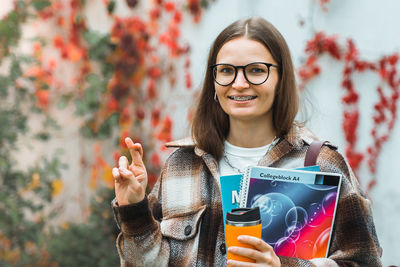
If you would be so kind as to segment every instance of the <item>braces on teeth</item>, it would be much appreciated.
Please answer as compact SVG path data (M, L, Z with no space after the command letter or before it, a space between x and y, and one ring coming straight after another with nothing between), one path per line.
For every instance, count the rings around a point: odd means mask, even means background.
M228 97L234 100L242 101L249 100L256 98L255 96L236 96L238 97L230 96L232 97Z

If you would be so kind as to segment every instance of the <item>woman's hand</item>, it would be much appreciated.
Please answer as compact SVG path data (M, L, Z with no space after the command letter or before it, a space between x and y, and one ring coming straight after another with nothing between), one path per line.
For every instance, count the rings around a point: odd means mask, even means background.
M281 267L281 263L279 257L275 253L271 246L261 239L255 237L244 235L242 235L237 238L242 243L246 244L251 245L256 249L238 247L234 246L228 248L229 252L237 255L246 257L252 259L256 261L255 263L242 262L233 260L228 260L227 264L232 267L237 267L241 266L245 267L250 266L260 266L277 267Z
M115 182L115 192L117 200L119 205L125 205L137 203L144 199L148 180L147 173L145 166L142 159L143 154L143 150L141 144L137 143L133 143L132 139L128 137L124 140L130 152L132 159L132 163L129 165L128 159L124 156L120 157L118 164L118 168L113 168L112 172Z

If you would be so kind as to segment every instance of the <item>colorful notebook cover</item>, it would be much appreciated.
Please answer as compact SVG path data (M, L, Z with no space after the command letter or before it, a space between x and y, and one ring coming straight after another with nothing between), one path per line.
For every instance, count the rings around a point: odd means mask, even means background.
M252 207L259 206L262 218L262 239L271 245L277 255L307 259L327 256L341 182L341 175L332 173L314 172L264 167L249 167L242 180L240 200L240 207Z
M238 174L236 175L231 175L221 176L220 178L221 192L222 198L223 220L225 225L225 217L227 212L233 210L231 209L239 208L239 201L240 191L242 180L243 175ZM299 170L316 171L320 171L320 167L317 165L309 166L297 169Z

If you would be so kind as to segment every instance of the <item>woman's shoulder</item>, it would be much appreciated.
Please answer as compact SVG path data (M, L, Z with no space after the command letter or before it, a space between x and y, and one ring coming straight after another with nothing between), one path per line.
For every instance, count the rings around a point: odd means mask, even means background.
M323 145L335 151L339 148L338 147L328 140L320 140L314 132L313 132L303 124L299 123L295 122L289 131L286 135L285 138L292 146L297 147L301 150L305 148L306 149L314 142L323 142Z
M166 161L167 164L171 165L177 165L188 164L188 162L192 161L195 156L196 158L196 148L192 138L191 137L187 137L185 138L184 138L172 141L165 144L165 147L168 148L172 149L172 151L168 157Z

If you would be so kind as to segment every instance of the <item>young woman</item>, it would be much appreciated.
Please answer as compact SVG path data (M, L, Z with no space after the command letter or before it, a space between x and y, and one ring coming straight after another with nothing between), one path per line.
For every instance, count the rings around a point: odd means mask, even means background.
M126 142L132 156L132 164L124 156L119 159L119 167L113 169L116 197L112 205L121 232L116 241L122 266L222 266L227 265L219 179L220 175L240 173L248 165L258 165L287 168L303 167L306 150L312 141L317 139L309 130L294 121L298 108L298 99L292 62L287 44L275 27L262 18L251 18L233 23L221 32L214 42L209 53L207 69L201 94L192 125L192 137L168 144L177 148L166 161L158 181L149 195L145 194L147 179L146 169L142 160L142 147L127 137ZM379 245L375 231L370 208L370 203L361 192L357 181L345 160L331 145L321 148L317 161L322 171L341 173L343 178L333 234L328 257L309 260L277 256L269 245L261 239L244 236L239 237L241 242L253 245L255 249L231 247L230 252L254 259L256 263L251 264L235 261L228 261L229 266L381 266Z

